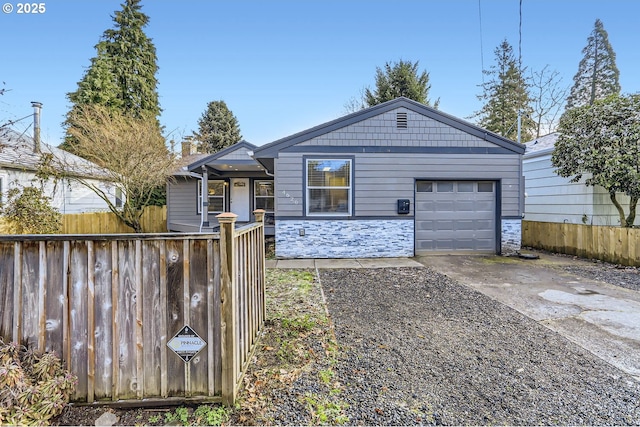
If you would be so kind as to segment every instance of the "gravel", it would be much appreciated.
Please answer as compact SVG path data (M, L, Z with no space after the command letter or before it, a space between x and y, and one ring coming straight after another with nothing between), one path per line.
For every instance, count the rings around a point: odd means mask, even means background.
M306 425L313 424L390 425L640 425L640 382L522 314L429 268L320 270L320 285L315 279L312 287L288 285L290 278L280 278L272 271L269 276L270 314L260 346L245 378L240 407L230 421L231 425ZM605 263L580 261L552 266L573 274L640 291L640 275L637 268L618 268ZM334 332L320 321L314 329L293 339L280 321L282 317L319 319L324 310L321 289L324 295ZM91 425L101 412L85 410L58 419L59 424ZM120 424L143 424L156 414L142 411L119 412Z
M345 388L340 398L347 404L345 411L350 424L369 425L470 425L502 424L517 425L640 425L640 383L555 333L513 310L428 268L393 268L389 269L321 270L321 280L338 343L341 347L335 368L336 378ZM290 392L298 395L304 385L304 375ZM605 269L603 275L619 275L623 270ZM620 276L620 282L629 283L627 276ZM583 273L593 274L588 267Z
M640 270L636 267L627 267L603 263L595 261L593 264L582 263L579 265L564 265L559 268L579 276L588 277L593 279L640 292Z

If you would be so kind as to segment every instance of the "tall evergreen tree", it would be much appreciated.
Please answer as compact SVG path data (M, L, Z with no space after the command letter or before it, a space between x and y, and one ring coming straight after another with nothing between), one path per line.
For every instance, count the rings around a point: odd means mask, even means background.
M198 122L199 128L199 132L195 133L195 137L200 143L200 147L199 151L205 153L214 153L219 151L240 141L242 138L239 125L237 119L228 108L225 102L221 100L208 103L206 111L202 115Z
M425 70L418 76L418 60L414 63L401 60L394 64L386 63L383 70L377 66L376 73L376 88L372 92L368 87L365 91L364 100L367 106L370 107L402 96L427 105L431 105L428 95L431 87L429 83L429 75ZM434 108L438 108L439 100L434 103Z
M595 22L594 28L587 39L587 44L582 51L583 57L579 64L578 70L573 79L574 83L567 100L566 110L587 105L592 105L595 100L605 98L610 95L618 95L621 90L619 79L619 71L616 65L616 56L608 39L608 35L601 21L598 18Z
M484 74L491 76L491 80L482 84L483 94L478 96L478 100L485 101L480 111L476 113L474 117L479 117L479 125L495 133L512 140L517 140L518 130L518 116L520 112L521 122L521 140L530 140L535 133L536 124L532 118L533 112L527 81L514 56L512 46L505 40L495 49L496 63L490 70L483 70Z
M141 12L140 0L125 0L120 11L116 11L113 20L115 24L113 29L108 29L104 32L100 41L95 47L96 53L78 86L77 90L66 95L72 104L64 124L67 128L74 125L71 120L78 106L96 104L105 106L124 115L136 118L157 118L161 111L158 99L156 74L158 69L156 51L151 39L146 36L143 29L148 25L149 17ZM73 151L74 142L68 129L63 148Z

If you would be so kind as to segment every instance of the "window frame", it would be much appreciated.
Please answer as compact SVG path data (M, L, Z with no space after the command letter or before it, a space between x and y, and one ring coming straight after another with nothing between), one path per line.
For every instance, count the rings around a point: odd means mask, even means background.
M223 192L222 196L208 196L208 214L215 214L220 213L227 212L227 192L228 182L225 180L207 180L207 187L212 183L222 183L223 188ZM197 187L197 214L202 214L202 181L199 179ZM223 211L214 211L210 210L211 205L210 201L211 197L217 198L221 198L223 202L222 205Z
M253 203L254 209L258 209L256 203L258 198L265 199L271 198L273 201L273 210L266 210L265 208L265 213L269 214L273 214L275 211L275 183L273 179L267 180L269 179L255 179L253 182ZM271 196L263 196L258 194L257 188L260 183L270 183L272 187L273 193Z
M354 156L306 156L303 158L304 192L304 212L306 216L315 217L348 217L353 216L354 212L353 204L354 180ZM341 161L348 162L349 166L349 173L348 171L349 182L349 186L309 186L309 162L320 162L323 161ZM310 212L310 202L311 200L310 191L317 189L347 189L347 212Z

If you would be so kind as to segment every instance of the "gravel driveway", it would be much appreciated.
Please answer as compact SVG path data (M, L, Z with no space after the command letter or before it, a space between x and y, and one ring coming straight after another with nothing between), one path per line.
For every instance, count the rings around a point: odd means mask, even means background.
M386 269L356 269L320 270L320 278L341 351L335 369L337 378L348 390L343 397L349 407L345 410L352 424L383 425L435 424L458 425L500 424L517 425L640 425L640 383L580 347L516 311L429 268L390 268Z

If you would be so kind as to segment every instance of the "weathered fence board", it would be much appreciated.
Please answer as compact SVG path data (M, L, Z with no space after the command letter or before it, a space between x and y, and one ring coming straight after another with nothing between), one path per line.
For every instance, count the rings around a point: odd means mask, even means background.
M264 320L264 250L263 215L257 210L258 223L235 229L235 216L227 213L229 229L218 234L182 234L87 236L3 236L0 240L0 330L3 339L58 353L78 379L74 401L113 401L176 397L185 398L194 397L233 403L238 386ZM206 342L205 348L187 363L167 348L168 341L187 324Z
M523 221L522 228L522 245L526 246L593 259L619 264L633 266L640 266L640 229L576 224Z

